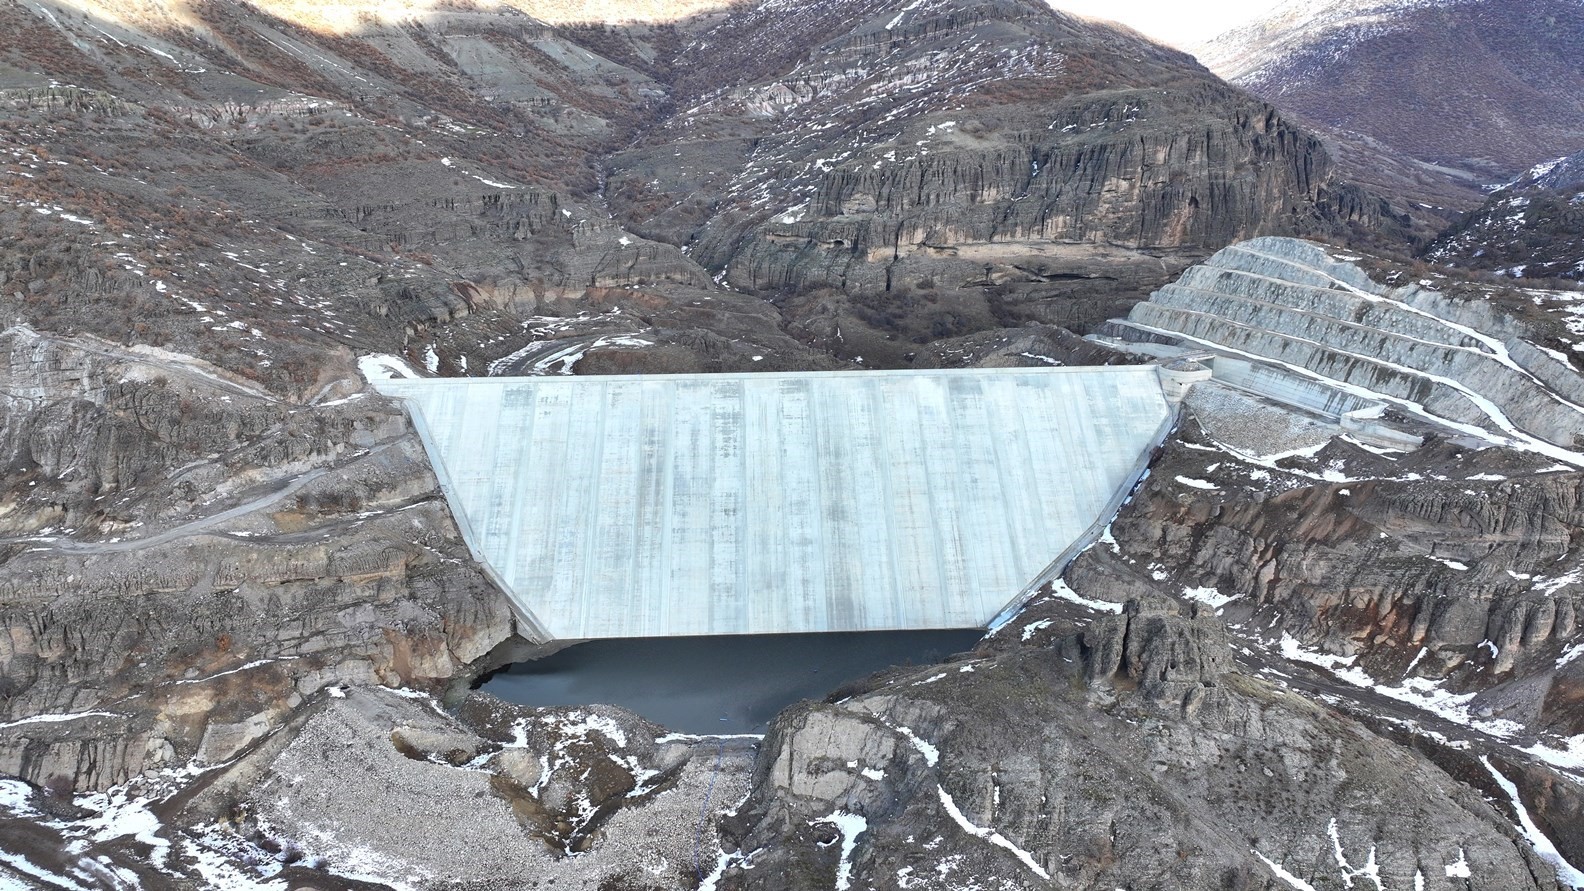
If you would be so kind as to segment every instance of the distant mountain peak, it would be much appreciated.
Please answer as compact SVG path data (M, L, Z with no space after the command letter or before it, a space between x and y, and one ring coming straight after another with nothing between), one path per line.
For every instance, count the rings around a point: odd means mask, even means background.
M1482 182L1509 180L1542 158L1555 157L1584 145L1584 33L1584 0L1291 0L1256 22L1227 32L1196 48L1195 53L1214 72L1331 132L1366 136L1425 164L1446 167Z

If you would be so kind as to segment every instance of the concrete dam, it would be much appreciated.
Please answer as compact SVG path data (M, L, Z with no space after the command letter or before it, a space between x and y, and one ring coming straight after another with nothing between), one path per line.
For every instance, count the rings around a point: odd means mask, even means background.
M1048 580L1047 571L1093 539L1133 485L1176 416L1153 367L381 380L378 391L405 400L472 553L508 595L528 631L543 640L980 628Z

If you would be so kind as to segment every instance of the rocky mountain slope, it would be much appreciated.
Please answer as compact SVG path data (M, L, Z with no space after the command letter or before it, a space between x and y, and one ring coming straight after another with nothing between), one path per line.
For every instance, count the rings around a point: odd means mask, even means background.
M1486 802L1416 755L1388 762L1359 725L1234 668L1224 628L1202 605L1185 610L1130 601L1119 615L1077 620L1077 628L1047 618L1044 646L981 650L943 672L898 675L845 701L790 710L767 737L752 791L737 820L747 828L726 872L743 888L820 887L819 876L852 874L855 887L936 889L1151 886L1185 888L1343 887L1369 880L1386 887L1457 888L1461 863L1476 863L1481 885L1517 888L1550 887L1546 867L1512 843ZM842 770L841 759L854 759L863 770ZM1449 836L1461 839L1457 851L1442 847ZM835 834L844 846L821 842Z
M194 758L220 764L283 722L308 698L336 683L443 686L513 633L511 610L467 556L422 447L399 411L381 399L359 396L318 407L287 403L221 369L150 349L129 350L88 337L65 339L15 327L0 335L5 418L0 437L7 470L0 549L0 612L7 630L0 652L0 689L7 717L0 725L0 773L54 788L104 789Z
M1431 755L1444 768L1495 798L1526 802L1524 817L1580 884L1584 810L1577 773L1584 768L1580 611L1584 597L1574 501L1584 460L1575 438L1584 428L1576 391L1574 292L1518 291L1433 277L1390 288L1370 276L1404 282L1406 270L1291 240L1262 239L1230 248L1188 273L1113 328L1128 349L1191 355L1214 366L1217 381L1197 386L1186 402L1192 419L1153 465L1151 475L1110 527L1110 541L1083 554L1064 579L1071 599L1170 596L1208 606L1227 622L1243 667L1302 689ZM1418 433L1384 448L1381 437L1390 428Z
M332 17L293 6L6 4L3 23L5 223L17 236L0 264L0 309L39 328L157 344L236 368L271 387L301 395L350 369L323 365L335 349L402 354L450 374L481 371L539 340L619 333L591 351L614 362L638 339L664 348L645 353L655 370L749 369L756 354L780 367L817 367L831 357L894 365L928 341L1025 323L1096 322L1228 239L1264 232L1395 232L1397 218L1335 176L1320 145L1264 106L1226 88L1180 55L1027 2L892 5L845 0L817 6L748 6L672 23L557 27L512 7ZM771 296L792 286L833 291L788 307L740 298L733 288ZM755 41L772 32L784 50L766 54Z
M1416 185L1431 201L1438 189L1444 198L1457 198L1434 181L1446 173L1472 184L1508 181L1536 162L1577 150L1584 140L1584 76L1576 62L1584 46L1584 8L1575 0L1292 0L1253 24L1231 31L1196 49L1196 54L1215 72L1328 133L1345 161L1349 143L1372 143L1413 160L1420 171L1393 177L1402 191ZM1346 166L1350 173L1367 175L1365 162Z
M1397 292L1405 273L1365 259L1248 264L1251 253L1322 250L1266 240L1223 254L1138 310L1136 349L1184 335L1199 291L1226 318L1191 335L1319 370L1401 404L1381 425L1426 443L1409 457L1336 440L1341 419L1208 385L1124 514L1058 586L963 660L881 676L784 714L763 742L685 739L611 709L514 708L461 688L502 658L516 628L503 600L471 562L401 409L369 393L361 375L409 365L437 374L700 371L1141 361L1141 355L1079 338L1232 241L1273 233L1402 244L1403 217L1341 176L1318 139L1173 52L1022 0L869 0L630 8L612 25L596 2L396 9L217 3L120 5L31 1L0 6L0 461L0 771L0 876L20 888L877 888L1061 887L1328 888L1359 886L1548 888L1582 859L1576 540L1581 538L1566 405L1578 401L1571 297L1504 290ZM1249 441L1298 440L1310 454L1275 458Z
M1273 113L1196 72L1186 58L1137 38L1053 13L1033 0L964 3L932 0L902 8L890 3L767 4L732 14L690 44L711 59L678 81L673 111L611 160L607 190L618 218L648 238L674 241L735 288L780 295L819 344L866 327L901 335L902 345L865 344L862 354L893 362L912 342L996 320L1030 319L1076 327L1093 323L1100 299L1122 297L1214 246L1261 231L1331 232L1399 226L1376 200L1336 181L1320 144ZM781 35L796 29L811 38L777 50Z
M1538 165L1518 180L1493 194L1482 207L1472 212L1430 246L1425 256L1438 264L1491 271L1518 278L1584 280L1584 152Z

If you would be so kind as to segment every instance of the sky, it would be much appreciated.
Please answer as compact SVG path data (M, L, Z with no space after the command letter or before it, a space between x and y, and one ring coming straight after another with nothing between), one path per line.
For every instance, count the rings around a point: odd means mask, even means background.
M1176 46L1185 46L1245 23L1278 5L1281 0L1048 0L1055 8L1089 17L1118 21L1158 41Z

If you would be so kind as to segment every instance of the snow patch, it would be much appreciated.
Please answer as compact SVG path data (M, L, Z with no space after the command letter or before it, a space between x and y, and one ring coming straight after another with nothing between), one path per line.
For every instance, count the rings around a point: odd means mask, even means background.
M1575 867L1564 858L1550 839L1541 832L1526 810L1515 784L1490 763L1488 757L1482 755L1479 759L1508 797L1518 817L1522 830L1539 856L1556 869L1559 880L1575 887L1584 887L1584 872Z
M1053 624L1053 620L1046 619L1042 619L1031 623L1023 628L1021 638L1024 641L1028 641L1041 630Z
M30 803L33 792L32 787L20 780L0 779L0 807L15 812L26 814L35 813Z
M1060 578L1051 583L1052 592L1057 598L1082 605L1097 611L1115 614L1120 614L1123 610L1123 604L1089 599L1081 596L1074 591Z
M1266 857L1257 850L1253 850L1254 854L1279 878L1298 891L1317 891L1314 887L1288 871L1278 864Z
M115 713L95 711L70 714L46 714L27 717L6 723L0 724L0 730L37 723L63 723L90 717L107 717L118 718L126 716Z
M403 359L387 354L372 354L360 357L357 361L359 370L365 380L371 383L377 380L404 379L418 379L422 376Z
M1559 657L1555 666L1559 669L1584 656L1584 642L1580 642L1572 645L1566 648Z
M1222 595L1216 587L1196 587L1192 588L1184 587L1182 594L1187 599L1205 604L1218 610L1238 598L1242 595Z
M1050 875L1033 857L1030 853L1007 839L992 828L980 827L968 820L955 803L952 797L943 787L938 785L937 789L942 806L946 811L963 830L971 835L984 839L1011 852L1033 872L1042 879L1049 880Z
M108 792L82 796L75 800L76 805L98 812L94 817L81 821L79 825L93 832L92 841L101 843L128 836L152 848L151 861L161 867L169 856L170 842L158 835L163 826L158 817L148 809L148 800L130 797L125 788L117 788Z
M1521 750L1548 763L1555 767L1584 774L1584 733L1569 738L1563 741L1564 749L1555 749L1540 742Z
M181 844L183 864L193 867L204 879L204 887L213 891L285 891L290 887L286 881L281 879L263 880L250 876L224 855L188 839L183 839Z
M813 822L832 824L840 832L842 841L835 887L837 891L848 891L851 887L852 857L855 850L857 837L867 830L867 822L864 817L837 809L828 817L819 819Z
M22 875L31 877L46 882L50 888L61 888L67 891L89 891L83 886L68 878L51 872L30 862L21 856L0 849L0 864L4 864ZM37 886L30 883L9 884L12 880L0 874L0 887L6 891L33 891Z
M1344 888L1354 888L1354 879L1362 877L1367 880L1372 881L1378 891L1384 891L1376 856L1376 847L1371 844L1365 865L1356 868L1352 867L1345 855L1341 841L1337 818L1331 818L1328 828L1328 834L1332 844L1334 857L1341 875Z
M910 728L903 726L898 726L893 728L907 739L910 743L924 758L927 765L932 767L938 764L940 756L939 748L916 735Z

